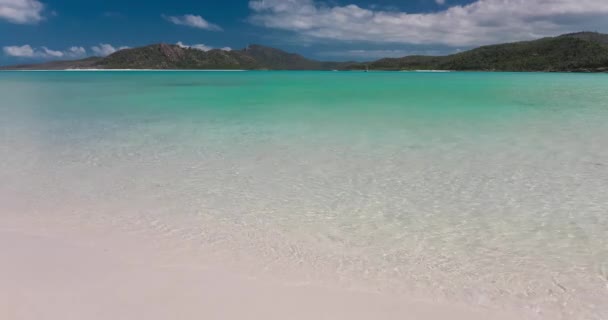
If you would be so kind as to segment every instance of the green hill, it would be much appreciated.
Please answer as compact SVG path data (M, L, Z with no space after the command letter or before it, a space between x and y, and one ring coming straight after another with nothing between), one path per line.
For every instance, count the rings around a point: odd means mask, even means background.
M608 35L589 32L581 32L536 40L485 46L459 53L445 56L409 56L401 58L387 58L365 63L345 62L325 62L309 59L297 54L259 45L251 45L241 50L226 51L217 49L206 51L166 44L158 44L118 51L104 58L90 58L74 61L60 61L34 65L23 65L0 68L5 70L10 69L60 69L83 68L118 69L231 69L254 70L383 70L431 70L484 71L535 71L608 72Z
M593 33L577 33L548 38L531 41L485 46L457 54L438 57L415 56L393 59L382 59L368 64L370 69L379 70L406 70L429 69L471 71L475 70L484 71L608 71L608 35Z
M256 60L237 51L226 51L217 49L208 51L203 51L191 48L181 47L177 45L158 44L137 48L121 50L110 55L97 63L98 68L115 69L255 69L260 67Z
M203 51L191 48L187 48L176 45L162 44L157 44L138 48L121 50L99 61L96 66L100 68L113 69L240 69L250 70L255 69L282 70L324 70L336 67L338 63L315 61L293 53L289 53L278 49L256 45L251 45L244 49L240 50L227 51L218 49L207 51Z

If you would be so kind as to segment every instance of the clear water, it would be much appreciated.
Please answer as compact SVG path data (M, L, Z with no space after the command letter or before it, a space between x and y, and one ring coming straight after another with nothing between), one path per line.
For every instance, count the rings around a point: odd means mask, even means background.
M251 264L269 272L298 270L306 279L373 290L416 294L422 292L446 299L481 305L519 308L534 316L556 319L608 319L608 76L587 74L259 72L1 72L0 79L0 198L2 211L56 216L62 219L95 219L130 228L150 228L235 259L249 252Z

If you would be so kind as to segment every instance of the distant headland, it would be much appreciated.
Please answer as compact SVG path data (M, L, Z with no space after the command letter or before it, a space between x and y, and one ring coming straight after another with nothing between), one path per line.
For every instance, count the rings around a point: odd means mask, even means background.
M400 58L388 58L367 62L326 62L309 59L297 54L259 45L252 45L240 50L225 51L218 49L206 51L163 43L118 51L106 57L91 57L86 59L0 67L0 70L55 70L78 69L148 69L267 70L368 70L391 71L424 70L483 71L534 71L557 72L608 72L608 34L589 32L580 32L528 41L485 46L455 54L444 56L408 56Z

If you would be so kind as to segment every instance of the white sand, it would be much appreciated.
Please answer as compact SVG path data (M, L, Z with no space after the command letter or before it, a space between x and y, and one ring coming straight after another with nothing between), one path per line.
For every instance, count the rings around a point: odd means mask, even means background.
M27 219L10 219L0 214L0 319L6 320L21 319L44 320L123 319L382 319L485 319L510 319L506 317L473 311L463 307L424 302L415 302L405 298L307 286L289 286L279 281L246 278L215 267L208 267L197 258L151 247L146 243L126 234L90 233L74 233L50 226L28 226Z

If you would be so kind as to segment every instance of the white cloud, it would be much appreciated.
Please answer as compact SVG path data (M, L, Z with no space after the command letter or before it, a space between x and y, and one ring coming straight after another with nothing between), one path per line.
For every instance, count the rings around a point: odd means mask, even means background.
M170 16L162 15L162 17L168 21L177 25L182 25L212 31L222 31L221 27L215 24L209 22L200 16L198 15L187 14L182 16Z
M197 44L189 45L185 44L180 41L179 41L175 44L183 48L190 48L198 50L205 51L205 52L211 50L216 49L218 49L204 44ZM219 49L226 51L230 51L233 50L229 47L224 47Z
M179 46L179 47L186 48L190 48L199 50L204 51L208 51L213 49L213 48L203 44L186 45L180 41L175 44Z
M94 55L104 57L116 52L117 51L125 49L127 49L130 47L124 46L116 48L113 46L109 44L100 43L100 44L96 46L92 46L91 49Z
M440 5L444 5L446 2L446 0L435 0L436 3Z
M34 52L33 48L29 45L24 45L22 46L7 46L3 47L3 50L5 54L6 55L14 57L34 57Z
M34 48L29 45L23 45L21 46L7 46L3 47L4 54L11 57L32 58L50 59L54 58L56 59L63 58L78 58L86 56L86 50L82 47L72 47L62 51L50 49L44 46L40 48Z
M63 57L64 55L64 53L63 52L49 49L46 47L42 47L43 53L43 54L48 56L51 57Z
M0 0L0 20L5 20L12 23L21 24L32 24L43 20L42 13L44 9L44 4L36 0Z
M441 44L451 46L469 46L510 41L532 39L548 35L585 30L608 29L608 3L604 0L478 0L465 6L453 6L441 11L432 13L411 13L365 9L356 5L332 6L313 0L250 0L249 5L253 12L249 20L256 25L291 31L308 38L353 41L418 44Z
M70 47L67 51L67 55L70 56L77 57L81 56L85 56L86 54L87 53L85 48L83 47L72 46L74 47Z

